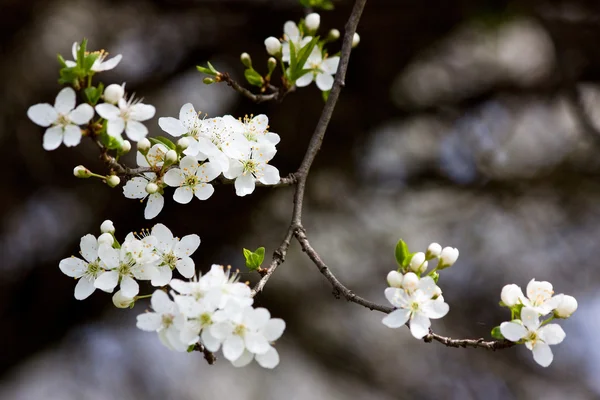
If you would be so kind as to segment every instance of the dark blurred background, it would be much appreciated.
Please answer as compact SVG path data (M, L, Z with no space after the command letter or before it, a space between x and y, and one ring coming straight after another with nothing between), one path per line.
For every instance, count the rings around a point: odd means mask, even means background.
M292 189L258 188L250 197L238 198L231 186L219 186L211 200L176 206L169 195L163 212L153 221L143 220L143 204L123 198L122 189L74 178L71 169L80 163L96 171L104 171L92 142L47 153L41 147L42 130L26 118L29 105L53 101L59 89L56 52L69 57L72 43L88 37L90 47L124 55L119 67L100 76L105 83L127 82L126 88L157 107L157 116L148 123L152 135L159 135L158 116L176 116L182 103L190 102L208 115L266 113L282 139L273 163L284 175L297 169L324 103L315 85L289 95L282 104L254 105L224 85L204 85L194 66L210 60L219 69L241 77L240 52L249 51L258 70L266 70L265 37L281 35L285 20L298 20L305 13L296 0L86 0L0 1L0 156L3 161L0 213L0 399L346 399L600 399L598 238L600 233L600 89L600 4L596 1L369 0L358 28L362 41L353 52L346 83L321 150L309 178L304 220L313 244L338 277L359 295L384 304L385 273L394 268L393 245L402 236L416 252L434 241L460 248L459 262L442 275L441 285L451 309L447 317L432 324L436 332L453 337L488 337L490 329L509 317L497 304L502 285L514 282L524 287L531 278L553 282L556 292L575 295L580 307L570 320L560 322L567 333L566 341L554 348L555 360L547 370L538 366L523 346L499 352L448 348L415 340L406 329L392 330L380 324L383 315L334 298L328 284L293 242L286 264L280 267L256 302L287 321L288 329L277 343L282 363L272 372L255 365L236 370L224 359L209 367L199 353L179 354L162 347L156 335L135 329L135 316L147 306L141 301L133 311L114 309L109 295L98 292L82 303L73 299L74 282L58 271L59 260L77 252L81 235L98 232L103 219L114 220L119 237L161 221L179 236L194 232L203 238L195 264L206 271L212 263L231 264L244 270L241 249L266 245L269 255L283 237L290 217ZM322 13L321 32L343 27L352 1L336 1L336 11ZM246 272L242 277L255 282L258 277Z

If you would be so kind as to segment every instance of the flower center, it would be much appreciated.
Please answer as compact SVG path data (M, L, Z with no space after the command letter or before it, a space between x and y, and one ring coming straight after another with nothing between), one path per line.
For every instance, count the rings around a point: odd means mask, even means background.
M410 304L410 309L412 313L419 311L420 305L419 303L415 301Z
M101 269L98 261L93 261L95 262L88 263L87 267L86 276L96 278Z
M69 115L59 114L56 124L57 125L64 127L70 124L71 122L68 116Z
M175 269L178 258L179 257L175 256L173 252L170 252L166 254L163 254L162 258L163 264L168 266L173 270Z
M135 265L135 261L133 259L129 258L129 260L125 261L121 261L117 269L118 272L120 277L129 276L131 275L131 270L134 265Z
M186 186L195 187L199 182L199 178L195 175L187 175L184 181L184 185Z
M162 317L162 324L164 328L167 328L172 325L174 320L174 316L171 314L163 314Z
M212 319L210 314L208 313L203 313L200 317L200 322L202 326L212 325Z
M243 170L244 174L248 173L255 174L258 172L258 163L253 160L245 160L247 161L242 161Z
M236 326L233 333L236 335L240 336L244 336L245 333L247 329L244 324L241 324Z

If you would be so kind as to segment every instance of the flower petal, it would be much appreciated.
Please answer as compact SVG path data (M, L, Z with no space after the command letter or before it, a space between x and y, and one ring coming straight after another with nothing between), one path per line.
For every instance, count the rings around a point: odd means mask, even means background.
M503 322L500 326L500 330L503 336L507 339L511 341L516 342L525 337L528 333L527 329L522 325L518 323L514 322Z
M177 202L181 204L187 204L191 201L193 197L193 193L189 186L185 186L187 187L180 187L175 190L173 197L173 199Z
M201 337L202 342L208 351L214 352L218 351L221 345L221 341L212 335L210 331L208 329L204 329L202 332Z
M233 361L239 358L242 354L244 350L244 342L240 336L232 335L227 338L223 344L223 354L226 359L230 361Z
M193 261L190 257L185 257L177 261L176 266L177 269L180 274L186 278L190 278L194 276L195 274L195 265Z
M524 326L530 331L537 331L541 324L538 311L537 311L532 308L527 307L523 307L521 311L521 320Z
M59 147L62 142L63 138L63 131L62 127L58 126L54 126L47 129L44 134L43 139L43 148L48 151L52 151Z
M271 369L275 368L279 363L280 359L278 353L274 347L271 347L266 353L262 354L256 354L255 358L257 362L261 367Z
M84 276L78 280L75 290L74 295L77 300L83 300L90 296L94 292L96 288L94 285L94 278L89 278Z
M242 175L238 177L235 181L234 185L236 190L236 194L241 197L242 197L253 192L255 188L255 178L250 174L245 174L247 175Z
M87 270L87 264L82 260L78 258L74 257L70 257L64 259L60 261L59 266L60 270L66 275L70 277L78 278L82 276Z
M129 276L125 276L121 278L120 289L122 293L125 297L134 298L139 292L139 286L138 284L134 279Z
M429 318L424 315L420 313L416 313L410 320L410 330L412 334L415 338L420 339L427 335L429 332L429 328L431 325Z
M541 342L537 342L535 346L534 346L532 350L534 359L538 364L544 367L548 367L552 363L553 359L553 354L548 344Z
M114 270L109 270L111 271L106 271L102 273L98 276L94 282L95 287L106 292L111 293L117 285L118 283L119 276L118 272Z
M95 62L91 69L94 71L99 72L105 71L113 69L118 65L122 58L122 54L120 54L106 61L102 62L99 63Z
M146 126L140 122L133 120L129 120L126 125L125 130L128 137L130 140L137 142L145 138L148 133L148 130Z
M433 319L438 319L444 317L449 311L449 305L439 298L435 300L431 300L425 303L423 307L423 311L426 317Z
M109 269L113 269L118 267L120 262L119 253L118 251L110 246L106 245L100 245L98 251L98 255L100 259L104 262Z
M231 362L233 366L239 368L239 367L243 367L249 364L254 358L254 354L246 350L245 350L239 358Z
M328 58L322 61L321 65L321 69L326 73L332 75L336 73L339 65L340 57L338 56L333 56L335 57Z
M64 144L68 147L72 147L76 146L81 142L82 134L81 130L78 126L69 124L71 125L64 126L63 139Z
M154 106L142 103L138 103L131 106L129 115L131 120L137 121L145 121L154 117L156 110Z
M145 313L137 316L137 321L136 325L140 330L151 332L156 331L160 328L162 324L162 320L161 316L157 313Z
M305 87L309 85L313 80L314 76L314 74L312 71L305 74L300 77L295 81L295 85L298 87Z
M120 109L118 108L114 105L107 103L101 103L103 104L98 104L95 108L97 113L103 118L109 120L116 119L120 117Z
M171 136L178 137L188 132L187 128L177 119L172 117L162 117L158 119L158 123L161 129L171 135Z
M566 336L565 332L560 325L556 324L548 324L539 329L538 333L543 341L549 345L554 345L558 344L562 342Z
M210 184L200 184L194 187L194 195L200 200L206 200L211 197L214 192L214 187Z
M131 199L141 199L145 198L148 194L145 189L148 183L146 179L139 177L134 177L125 184L123 188L123 192L125 197Z
M280 179L280 175L278 169L272 165L266 164L263 171L263 175L260 179L260 182L267 185L273 185L279 183Z
M268 341L272 342L280 338L283 333L285 329L286 325L284 320L279 318L273 318L268 321L263 329L263 334Z
M149 196L144 213L145 219L152 219L156 217L160 213L163 208L164 204L164 197L159 193L154 193Z
M159 287L165 286L169 284L172 278L172 271L170 267L166 265L164 266L160 266L156 268L158 272L152 276L151 282L152 286Z
M69 114L69 118L74 124L79 125L86 124L93 118L94 114L94 109L91 105L83 103L78 106L73 110Z
M156 290L151 297L151 305L154 311L161 313L168 313L172 311L174 304L169 297L164 291L160 290Z
M74 109L76 104L76 95L74 90L69 87L64 87L58 94L56 98L54 107L56 111L60 114L67 115L70 111Z
M333 86L334 80L333 76L327 73L318 73L316 77L316 83L318 87L321 91L327 91L331 90L332 86Z
M179 114L179 120L183 126L186 130L186 132L190 132L197 124L199 119L197 114L192 104L190 103L185 103L181 108Z
M409 320L410 314L410 310L404 309L398 309L393 311L389 314L383 318L382 323L387 326L391 328L397 328L402 326Z
M195 234L190 234L192 235L187 235L182 238L176 245L174 250L174 254L179 258L190 257L198 248L201 242L200 237Z
M164 177L164 182L168 185L172 187L178 187L182 185L185 179L185 177L181 169L175 168L174 168L167 171Z
M117 118L113 119L109 119L108 121L107 130L107 134L114 137L118 137L122 134L124 129L125 129L125 121L121 118Z
M49 104L45 103L43 104L37 104L30 107L27 112L27 116L36 124L43 127L48 127L58 119L58 112Z
M92 234L87 234L81 238L80 243L80 247L81 253L85 260L92 262L98 260L98 243L96 238Z

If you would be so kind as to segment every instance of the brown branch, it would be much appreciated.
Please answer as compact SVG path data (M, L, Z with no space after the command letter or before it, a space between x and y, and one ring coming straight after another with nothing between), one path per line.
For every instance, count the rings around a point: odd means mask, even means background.
M395 310L391 307L377 304L363 298L355 294L338 280L331 271L328 266L324 263L319 255L310 244L303 228L295 230L294 235L300 244L303 250L313 262L319 270L331 284L333 288L333 293L336 298L344 297L347 301L355 303L372 310L376 310L387 314ZM491 350L497 350L512 347L515 343L505 340L498 340L486 341L482 338L476 339L454 339L436 334L431 331L422 339L428 343L435 341L439 342L449 347L480 348Z
M216 76L216 82L225 82L236 91L247 98L256 103L260 103L270 101L282 101L287 94L295 91L295 86L288 88L278 88L269 84L268 87L274 93L266 94L255 94L238 83L226 72L220 73Z

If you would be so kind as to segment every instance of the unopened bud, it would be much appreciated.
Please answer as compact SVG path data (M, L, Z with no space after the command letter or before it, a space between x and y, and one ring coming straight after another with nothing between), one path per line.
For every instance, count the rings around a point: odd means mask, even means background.
M124 97L124 85L112 84L106 87L103 95L105 103L106 102L114 104L117 104L120 99Z
M250 55L247 53L245 52L240 55L240 59L243 65L248 68L252 68L252 63Z
M419 253L415 253L411 259L410 264L410 269L415 272L423 272L427 269L428 263L428 262L424 260L426 259L425 254L422 252L417 252Z
M112 300L114 305L118 308L130 308L135 301L135 299L126 297L121 293L121 289L113 295Z
M115 175L112 175L106 178L106 182L109 186L113 188L119 185L120 181L120 179L119 177Z
M269 55L275 56L279 55L281 51L281 46L282 48L281 42L276 38L271 36L266 39L264 43L267 51Z
M430 259L435 258L440 256L442 249L441 245L435 242L430 244L427 250L426 257L428 259Z
M501 291L501 299L504 304L509 307L512 307L520 302L520 301L524 296L522 291L520 287L515 284L510 284L504 286Z
M308 15L307 15L305 19L305 25L308 30L312 32L316 31L319 27L320 23L320 15L317 13L312 13Z
M395 270L388 272L387 279L387 281L390 287L402 288L403 275L399 272Z
M449 267L453 265L459 257L459 253L458 249L450 247L445 247L442 251L440 255L440 259L438 269L441 269Z
M121 154L125 154L129 152L131 149L131 142L127 140L124 140L119 153Z
M150 149L151 147L151 143L147 138L143 138L143 139L137 142L137 150L144 155L146 155Z
M340 35L340 31L336 29L331 29L328 34L327 39L329 41L334 41L339 39Z
M360 37L358 33L354 33L352 41L352 48L353 48L357 47L360 42Z
M578 309L578 304L575 298L568 295L560 294L556 296L557 298L557 306L554 311L554 315L559 318L568 318Z
M275 58L271 57L267 60L268 72L269 75L273 72L277 65L277 61Z
M181 138L180 138L177 143L177 147L181 150L186 150L189 146L189 139L185 137Z
M215 83L215 80L214 79L209 77L205 77L204 79L203 77L203 83L207 85Z
M102 233L113 233L115 232L115 228L113 222L110 220L106 220L101 224L100 229Z
M104 233L100 235L98 239L98 245L107 245L112 247L112 246L114 242L114 238L112 234L110 233Z
M402 288L403 288L408 292L412 292L416 290L418 286L419 282L419 278L416 274L412 272L409 272L404 275L402 284Z
M158 189L158 185L155 183L151 182L146 185L145 190L148 194L153 194L157 192L159 188Z
M170 165L175 163L176 161L177 163L178 157L177 152L174 150L168 150L165 156L165 164Z
M88 170L88 169L81 165L77 166L76 166L73 171L74 176L80 178L89 178L91 175L91 171Z

